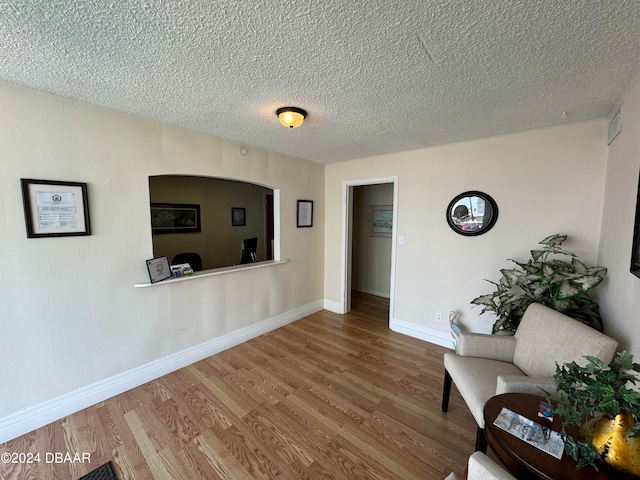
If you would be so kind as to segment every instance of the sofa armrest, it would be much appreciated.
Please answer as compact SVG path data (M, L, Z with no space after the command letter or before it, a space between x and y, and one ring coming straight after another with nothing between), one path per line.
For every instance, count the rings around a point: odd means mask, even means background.
M458 341L457 354L461 356L470 357L476 357L512 363L516 345L516 338L512 336L493 335L462 332L459 336Z
M491 459L481 452L477 451L470 456L468 466L468 480L517 480L511 474L496 464Z
M496 395L506 393L528 393L545 397L549 394L553 398L557 398L558 394L553 377L533 377L513 375L499 375L497 378Z

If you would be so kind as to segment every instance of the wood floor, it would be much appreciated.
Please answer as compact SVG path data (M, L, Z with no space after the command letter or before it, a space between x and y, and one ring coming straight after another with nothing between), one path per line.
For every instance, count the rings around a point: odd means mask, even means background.
M0 446L0 452L40 454L40 464L0 463L0 479L76 479L110 460L119 479L350 479L443 479L452 471L462 476L475 442L475 423L454 386L448 414L440 412L443 372L442 357L446 349L388 330L388 300L354 293L354 311L342 316L323 311L232 348L70 416ZM46 462L47 452L74 455L90 454L90 463Z

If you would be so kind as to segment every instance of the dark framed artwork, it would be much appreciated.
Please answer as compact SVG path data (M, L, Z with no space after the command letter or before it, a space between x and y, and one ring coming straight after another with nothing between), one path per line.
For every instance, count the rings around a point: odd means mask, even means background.
M156 203L151 203L151 225L153 234L184 233L194 233L201 232L200 205L196 204Z
M632 247L631 263L630 272L636 276L640 278L640 179L639 182L637 197L633 236Z
M91 235L87 187L87 183L28 179L21 179L21 183L27 238L50 237Z
M231 207L231 214L232 226L246 226L246 209L242 207Z
M297 228L309 227L313 227L313 201L309 200L297 200Z

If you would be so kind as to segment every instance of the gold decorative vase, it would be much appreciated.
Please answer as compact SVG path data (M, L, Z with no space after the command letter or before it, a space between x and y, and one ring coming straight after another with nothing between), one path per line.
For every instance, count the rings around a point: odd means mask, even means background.
M640 477L640 437L627 437L627 432L636 424L633 417L627 410L623 410L613 418L606 414L601 417L593 419L584 424L581 430L581 435L586 441L590 440L603 461L609 464L617 470Z

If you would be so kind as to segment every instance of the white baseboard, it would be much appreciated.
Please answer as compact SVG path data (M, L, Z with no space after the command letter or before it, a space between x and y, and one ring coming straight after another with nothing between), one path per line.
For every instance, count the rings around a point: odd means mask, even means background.
M18 412L0 419L0 444L36 429L155 379L263 334L317 312L323 309L324 300L319 300L203 343L103 380Z
M390 324L390 329L397 332L435 344L449 348L454 348L454 343L450 333L430 328L394 318Z
M333 300L324 299L324 309L337 314L343 314L342 307L340 303L339 302L331 301Z
M363 293L380 297L385 298L390 298L390 292L388 291L385 292L377 291L372 290L358 287L352 287L353 290Z

